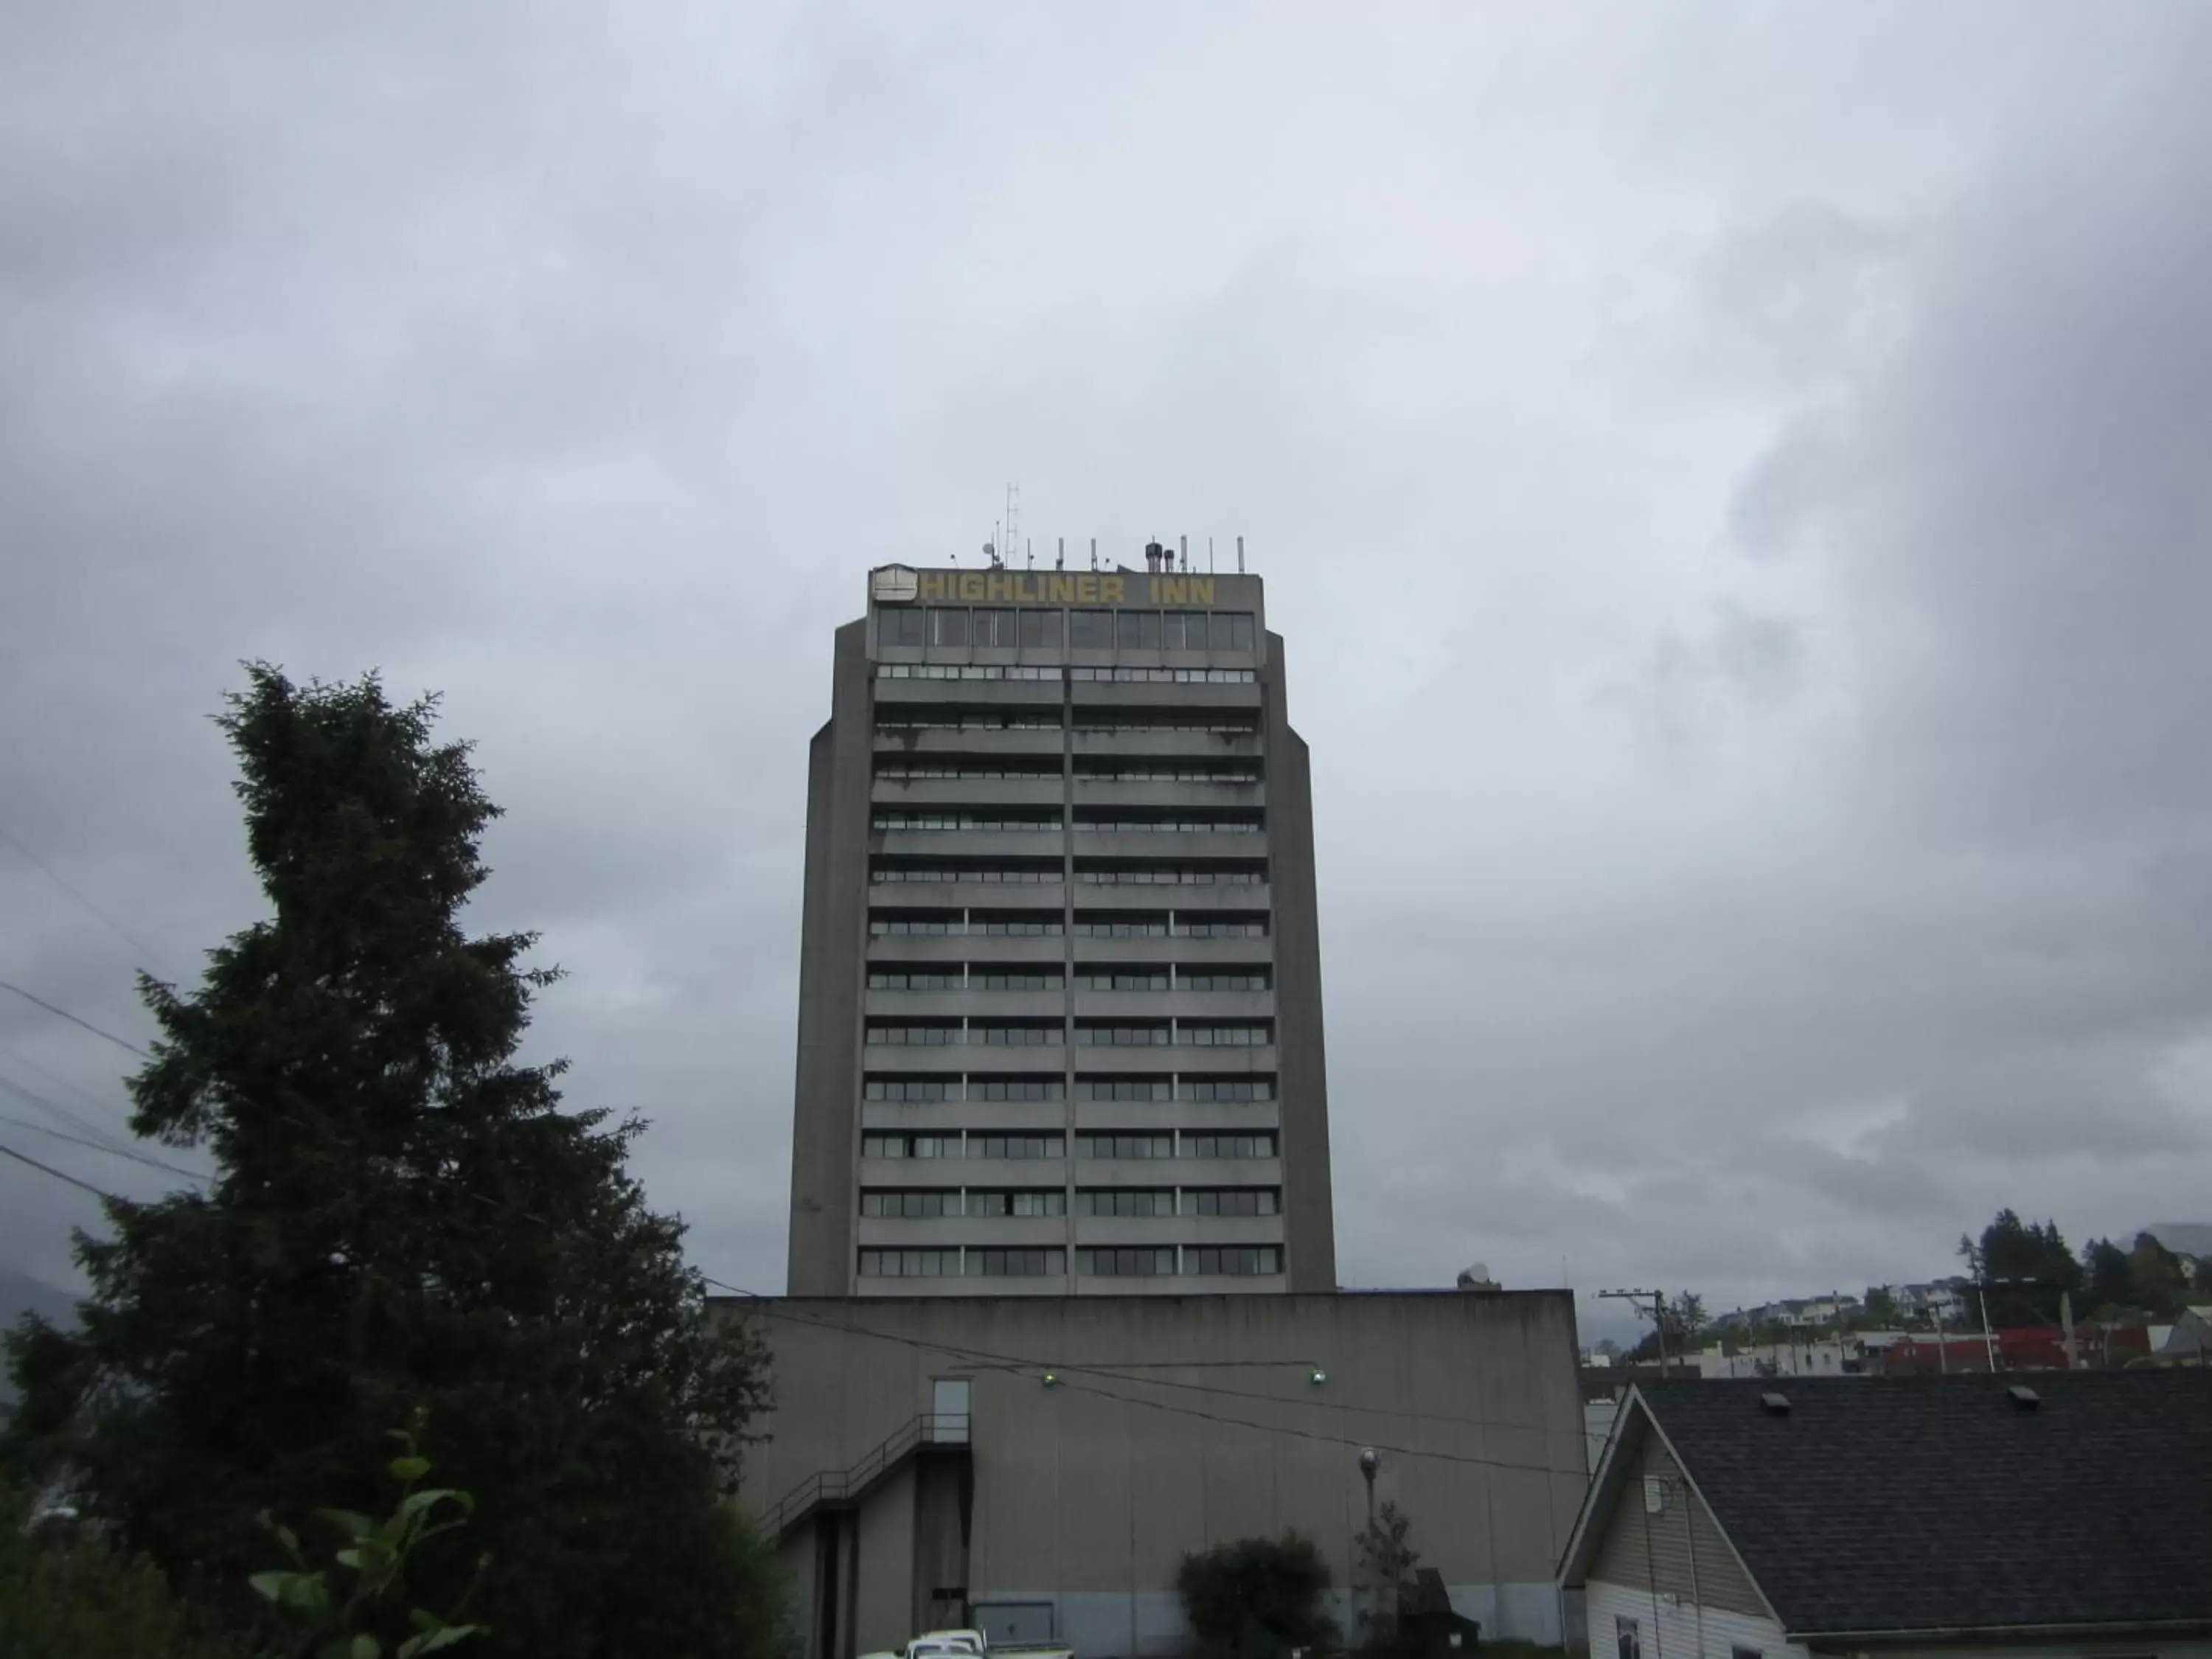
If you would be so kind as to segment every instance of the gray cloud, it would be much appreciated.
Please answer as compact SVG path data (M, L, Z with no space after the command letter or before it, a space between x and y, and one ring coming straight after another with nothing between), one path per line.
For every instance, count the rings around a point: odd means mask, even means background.
M986 538L1012 477L1037 542L1248 536L1291 655L1294 715L1314 744L1343 1273L1348 1283L1438 1283L1475 1258L1516 1282L1660 1280L1729 1300L1943 1271L1955 1236L2008 1201L2084 1236L2190 1212L2210 1172L2212 863L2205 839L2205 404L2208 119L2185 74L2207 44L2193 15L2012 6L1426 13L1386 33L1326 9L1123 9L1112 24L1034 10L767 9L678 21L585 6L391 9L339 24L273 7L110 4L10 16L0 51L0 821L179 971L256 910L211 711L242 657L439 690L501 802L483 924L535 927L572 976L545 995L532 1050L572 1056L571 1099L646 1111L640 1168L718 1279L781 1285L805 738L826 710L830 630L856 610L867 564L963 553ZM134 1038L133 950L0 846L0 974ZM0 1172L0 1259L55 1274L83 1197L20 1169ZM2 998L0 1045L112 1103L125 1054ZM70 1171L145 1192L152 1173L67 1148Z

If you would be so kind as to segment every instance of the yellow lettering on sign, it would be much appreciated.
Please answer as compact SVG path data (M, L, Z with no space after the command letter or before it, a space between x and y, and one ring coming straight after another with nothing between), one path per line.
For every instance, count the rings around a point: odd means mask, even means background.
M948 577L945 573L926 573L919 575L918 597L923 600L942 600L949 597L947 591Z
M1075 578L1075 604L1094 605L1099 603L1100 578L1094 573L1082 573Z
M1152 603L1164 605L1183 605L1188 604L1188 584L1186 579L1176 577L1153 577L1152 580Z
M1042 579L1045 602L1054 604L1070 604L1075 601L1077 588L1077 578L1068 575L1054 574Z
M977 601L985 598L985 584L982 572L963 571L957 574L957 597L962 600Z
M1100 580L1100 602L1106 605L1118 605L1123 602L1126 595L1126 580L1121 575L1104 575Z
M1008 602L1015 598L1016 578L1004 572L993 572L986 579L986 598L988 602L998 603Z
M1188 578L1189 604L1197 606L1210 607L1215 604L1215 582L1213 577L1194 577Z

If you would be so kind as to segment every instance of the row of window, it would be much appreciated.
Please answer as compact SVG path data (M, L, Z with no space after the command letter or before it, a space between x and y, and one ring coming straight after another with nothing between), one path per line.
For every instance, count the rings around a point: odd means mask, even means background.
M914 757L885 754L876 760L873 775L878 781L897 783L951 781L1056 781L1061 777L1061 765L1056 757L1033 756L984 756ZM1262 781L1258 763L1249 757L1222 761L1075 756L1073 774L1079 781L1110 782L1159 781L1247 785Z
M874 727L883 732L945 730L975 731L1061 730L1065 724L1059 710L988 710L960 708L931 709L888 704L878 710ZM1120 710L1078 708L1073 726L1078 733L1197 732L1242 737L1257 736L1257 720L1231 712L1163 711L1149 717Z
M1261 781L1262 773L1255 763L1246 758L1223 762L1178 759L1078 757L1075 775L1079 780L1117 782L1164 781L1238 785L1255 784Z
M1031 1249L970 1246L916 1249L862 1249L859 1253L860 1275L865 1278L1053 1277L1064 1275L1066 1253L1059 1248ZM1085 1248L1076 1251L1078 1274L1106 1277L1274 1275L1283 1272L1280 1246L1172 1246L1159 1248Z
M1066 1033L1060 1019L985 1021L950 1018L941 1020L867 1023L865 1031L866 1043L882 1046L1043 1046L1064 1042ZM1271 1020L1194 1022L1167 1019L1123 1024L1076 1020L1073 1040L1076 1046L1174 1046L1266 1047L1274 1041Z
M1271 971L1262 964L1220 968L1174 964L1120 966L1078 964L1074 972L1074 988L1097 992L1164 992L1174 990L1211 992L1264 992L1272 987ZM874 990L946 991L1051 991L1065 988L1060 968L953 963L870 967L866 987Z
M1053 1217L1066 1214L1067 1199L1065 1188L998 1189L944 1188L866 1188L860 1193L860 1212L864 1217L900 1218ZM1279 1213L1279 1190L1266 1187L1230 1188L1083 1188L1075 1192L1076 1213L1097 1217L1139 1218L1187 1216L1267 1217Z
M1086 1248L1077 1250L1078 1274L1118 1277L1248 1276L1281 1273L1279 1246L1208 1247L1207 1246Z
M862 1277L908 1278L1000 1277L1055 1277L1065 1275L1065 1252L1059 1249L1007 1249L969 1247L964 1252L958 1247L931 1249L862 1249L860 1253L860 1273Z
M1061 814L1057 810L999 811L952 808L921 809L877 808L872 817L872 829L879 831L959 830L1024 832L1059 832L1065 827Z
M1073 874L1077 884L1106 885L1264 885L1267 881L1266 866L1259 861L1188 864L1164 860L1138 860L1092 864L1079 860ZM906 864L892 859L872 860L870 878L876 884L1059 884L1064 874L1060 862Z
M1274 1098L1273 1078L1264 1075L1215 1077L1168 1073L1077 1077L1073 1098L1092 1102L1184 1102L1209 1103L1265 1102ZM980 1073L964 1078L960 1074L913 1076L869 1073L863 1081L863 1097L866 1101L905 1103L940 1103L981 1100L1044 1100L1062 1098L1065 1080L1056 1076L1020 1077Z
M1009 680L1056 682L1062 680L1087 683L1256 684L1256 672L1249 669L1060 667L1025 665L878 664L874 674L878 680L975 681Z
M997 937L1059 937L1064 930L1060 911L1048 909L1026 910L966 909L872 911L869 933L878 937L977 935ZM1078 911L1072 929L1077 937L1225 939L1267 937L1268 919L1265 913L1221 912L1176 916L1172 911Z
M962 830L1015 832L1059 832L1065 825L1060 813L1050 810L908 809L878 807L872 817L872 829L879 831ZM1262 823L1255 817L1195 817L1188 818L1104 814L1078 809L1074 828L1087 833L1181 833L1257 834L1262 830Z
M956 1130L923 1133L865 1133L861 1138L864 1158L902 1159L990 1158L1054 1159L1066 1157L1066 1138L1059 1132L1016 1133ZM1276 1156L1276 1138L1273 1133L1235 1133L1208 1131L1173 1131L1148 1133L1079 1133L1076 1156L1085 1158L1271 1158Z
M1063 649L1253 650L1256 635L1253 613L1097 609L985 608L933 606L882 610L877 614L878 647L975 647L990 648Z

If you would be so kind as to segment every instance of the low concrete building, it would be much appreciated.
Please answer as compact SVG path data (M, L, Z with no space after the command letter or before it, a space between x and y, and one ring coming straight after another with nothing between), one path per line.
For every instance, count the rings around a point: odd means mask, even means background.
M1356 1638L1357 1537L1374 1504L1395 1500L1413 1522L1412 1544L1442 1576L1454 1608L1493 1635L1556 1644L1563 1632L1553 1569L1588 1483L1572 1300L1566 1291L726 1300L719 1307L754 1324L775 1351L776 1402L767 1443L749 1452L740 1502L778 1540L805 1609L807 1659L848 1659L933 1626L978 1624L997 1640L1066 1640L1085 1659L1181 1653L1191 1644L1174 1583L1183 1554L1237 1538L1297 1529L1320 1544L1339 1588L1334 1616ZM1363 1448L1378 1454L1371 1493L1358 1465Z
M1560 1569L1563 1594L1582 1595L1591 1650L1607 1659L1808 1659L1813 1654L2069 1659L2083 1653L2212 1656L2212 1503L2203 1472L2212 1461L2212 1375L2191 1371L2076 1373L1670 1383L1634 1389L1624 1402Z

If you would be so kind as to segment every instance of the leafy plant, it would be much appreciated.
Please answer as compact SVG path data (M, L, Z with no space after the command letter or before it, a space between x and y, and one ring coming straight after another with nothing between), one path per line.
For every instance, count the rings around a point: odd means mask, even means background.
M461 1528L475 1504L468 1492L449 1488L422 1488L417 1484L432 1467L419 1453L412 1431L392 1431L405 1449L387 1465L388 1474L401 1485L399 1502L380 1523L358 1510L319 1508L315 1516L337 1528L349 1541L332 1553L333 1567L352 1576L349 1589L333 1586L333 1568L312 1568L295 1530L264 1514L260 1517L295 1564L294 1569L256 1572L249 1581L253 1589L304 1629L303 1649L320 1659L383 1659L386 1641L366 1626L406 1597L405 1571L410 1556L429 1538ZM398 1642L393 1659L412 1659L443 1650L484 1632L487 1626L466 1623L414 1606L406 1615L415 1632ZM441 1507L461 1512L439 1519ZM489 1559L479 1557L479 1572Z
M252 1650L243 1635L216 1627L202 1611L175 1594L161 1570L142 1557L128 1556L67 1511L43 1510L28 1487L0 1488L0 1652L13 1659L248 1659Z
M1177 1587L1190 1627L1209 1648L1220 1652L1240 1651L1247 1632L1255 1627L1280 1642L1303 1645L1334 1633L1334 1626L1321 1610L1320 1601L1331 1585L1326 1561L1314 1541L1292 1530L1276 1537L1249 1537L1184 1555L1177 1572Z

